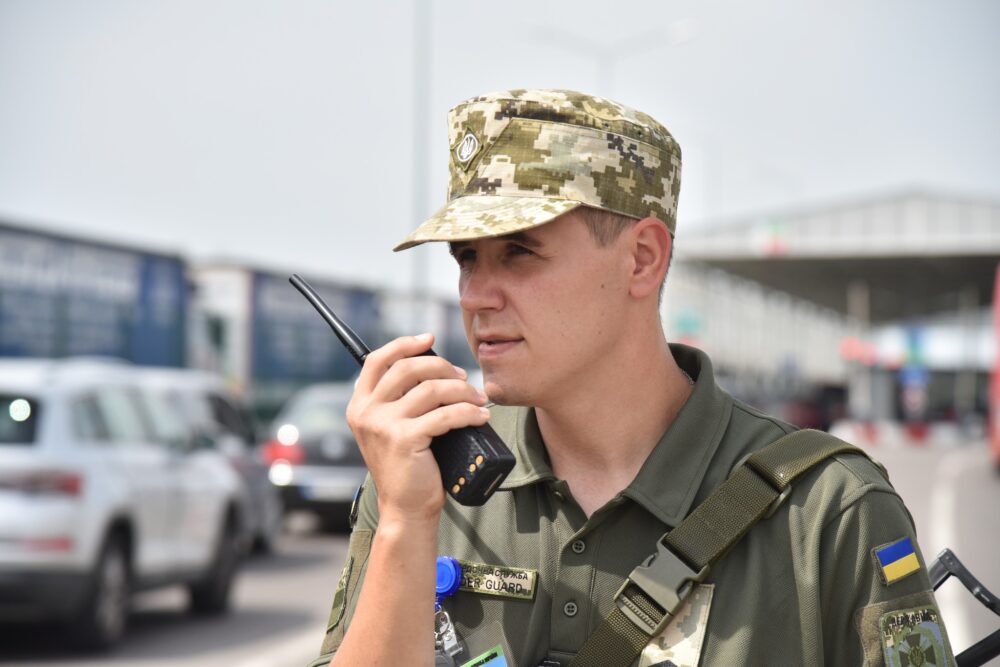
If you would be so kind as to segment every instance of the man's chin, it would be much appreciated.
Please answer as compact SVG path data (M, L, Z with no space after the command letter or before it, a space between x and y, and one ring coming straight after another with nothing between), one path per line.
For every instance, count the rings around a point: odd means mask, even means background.
M494 404L503 406L512 405L523 405L524 403L519 400L519 392L504 384L491 379L485 379L483 385L483 389L489 400Z
M483 390L490 402L499 405L508 405L504 401L505 393L499 385L492 381L484 379L483 386Z

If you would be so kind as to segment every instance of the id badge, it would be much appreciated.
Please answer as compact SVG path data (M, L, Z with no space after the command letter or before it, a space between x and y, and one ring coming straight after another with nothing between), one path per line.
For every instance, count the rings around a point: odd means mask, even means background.
M492 648L473 658L460 667L508 667L513 664L508 661L502 645L497 645Z
M458 644L451 650L447 650L441 643L437 644L435 652L435 667L516 667L509 650L502 628L499 623L493 623L483 628L479 629L466 640L459 640Z
M515 667L502 627L498 621L477 629L465 642L465 651L463 655L463 661L458 663L458 667Z

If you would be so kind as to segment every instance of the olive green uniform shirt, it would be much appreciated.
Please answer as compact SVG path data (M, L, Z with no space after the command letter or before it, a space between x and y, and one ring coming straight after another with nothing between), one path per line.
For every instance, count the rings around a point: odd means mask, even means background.
M552 473L532 409L493 406L491 424L516 454L517 464L497 493L482 507L465 507L450 501L444 506L439 531L439 553L468 562L537 572L529 591L516 587L516 573L492 580L506 591L460 590L444 604L462 638L499 622L516 667L533 667L546 657L568 662L611 609L614 595L630 571L656 550L657 539L677 525L724 480L745 456L796 429L735 400L716 384L707 355L686 346L670 345L678 364L695 382L691 396L630 485L588 518L576 503L567 484ZM682 611L657 643L659 650L635 665L883 665L889 654L885 653L887 613L936 608L908 510L876 466L861 455L841 455L827 461L796 482L789 497L772 517L759 523L713 568L696 597L696 610ZM339 646L357 603L377 517L377 498L369 482L360 497L351 543L318 664L325 662ZM920 569L888 585L873 550L909 536L913 542ZM937 618L943 648L948 651L942 622Z

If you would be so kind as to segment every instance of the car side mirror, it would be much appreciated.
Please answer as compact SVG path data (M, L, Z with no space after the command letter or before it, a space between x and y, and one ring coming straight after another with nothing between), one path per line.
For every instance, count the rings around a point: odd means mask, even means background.
M197 432L190 435L182 449L187 453L191 453L215 448L215 442L212 437L204 433Z

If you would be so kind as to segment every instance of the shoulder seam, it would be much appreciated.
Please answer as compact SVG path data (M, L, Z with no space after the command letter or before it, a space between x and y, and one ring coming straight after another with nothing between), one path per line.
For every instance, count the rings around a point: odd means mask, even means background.
M902 500L894 490L885 488L875 483L867 483L856 490L846 495L843 499L837 511L828 518L822 525L821 531L825 531L827 527L855 505L859 500L870 493L882 493L894 497L902 504ZM912 515L910 518L912 524Z
M842 460L842 457L847 456L860 456L855 453L841 453L833 457L833 461L837 463L862 485L861 488L864 488L865 485L870 485L874 488L877 488L877 484L871 482L867 482L856 472Z
M740 401L734 398L733 403L734 408L738 409L748 416L763 420L772 424L786 435L801 429L794 426L788 428L789 425L783 423L771 416L755 410Z

